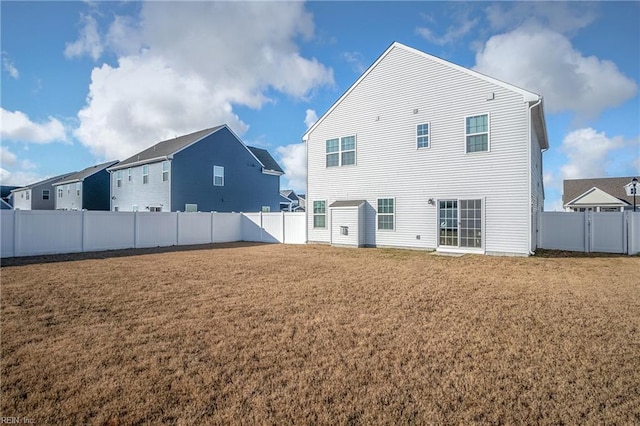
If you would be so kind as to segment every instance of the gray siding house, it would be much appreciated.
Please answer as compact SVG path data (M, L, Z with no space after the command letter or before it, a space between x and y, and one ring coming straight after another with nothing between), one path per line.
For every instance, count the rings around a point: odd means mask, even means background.
M149 148L107 169L111 175L111 211L152 211L157 212L180 211L208 211L231 212L278 211L280 198L279 189L279 178L284 172L267 150L246 146L226 124L157 143Z
M110 210L110 179L109 172L105 169L118 163L117 161L111 161L89 167L79 172L70 175L58 181L53 184L54 188L55 210Z
M55 210L54 188L53 184L71 174L64 174L31 184L27 186L15 189L11 191L13 200L13 208L23 210Z
M445 252L528 255L536 249L537 215L543 208L542 152L548 148L542 96L433 56L396 42L391 45L302 137L306 144L308 169L307 182L308 241L354 246L382 246L437 250Z

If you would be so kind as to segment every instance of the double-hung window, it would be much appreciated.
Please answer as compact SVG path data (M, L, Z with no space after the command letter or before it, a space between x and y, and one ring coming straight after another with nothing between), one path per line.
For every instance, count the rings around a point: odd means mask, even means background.
M50 190L48 189L43 189L42 192L42 200L49 200L50 198Z
M356 164L356 136L347 136L345 137L337 138L326 140L325 150L326 154L326 167L335 167Z
M30 198L30 192L26 192L26 200L29 200Z
M63 196L63 191L64 191L62 186L59 186L57 189L57 196L58 198L62 198Z
M213 185L216 186L224 186L224 167L222 166L213 166Z
M430 126L428 122L423 124L417 124L417 130L416 134L417 138L417 148L429 148Z
M122 171L118 170L117 172L116 170L116 187L118 187L118 188L122 186Z
M168 161L164 161L163 163L162 161L162 181L165 182L169 180L169 163Z
M149 182L149 167L148 165L144 165L142 168L143 185L144 184L148 184Z
M133 169L129 168L127 170L128 177L127 175L128 179L128 182L131 182L132 180L132 170Z
M76 184L76 196L80 196L81 190L81 183L79 182L77 183Z
M313 201L313 228L326 228L326 201Z
M477 152L482 152L489 151L489 114L479 115L466 117L465 129L466 143L466 153Z
M382 198L377 200L378 207L377 210L377 230L394 230L395 218L395 202L394 198Z

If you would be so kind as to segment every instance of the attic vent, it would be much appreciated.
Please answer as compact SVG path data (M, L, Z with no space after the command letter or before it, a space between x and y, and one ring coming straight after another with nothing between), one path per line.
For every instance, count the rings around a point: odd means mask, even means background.
M486 99L487 101L492 100L496 99L495 98L495 96L494 92L489 92L488 94L487 92Z
M417 108L415 109L413 109L413 114L417 114L419 111Z

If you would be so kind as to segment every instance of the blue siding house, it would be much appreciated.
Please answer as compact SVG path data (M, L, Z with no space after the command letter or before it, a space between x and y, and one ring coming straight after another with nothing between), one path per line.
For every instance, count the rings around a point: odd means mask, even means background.
M95 165L61 179L53 184L54 190L55 210L110 210L110 176L106 169L111 166L117 164L117 161L111 161L106 163Z
M149 148L107 169L111 174L111 211L150 211L154 212L185 211L253 212L258 211L278 211L280 198L279 189L279 178L284 172L267 150L246 146L226 124L157 143Z

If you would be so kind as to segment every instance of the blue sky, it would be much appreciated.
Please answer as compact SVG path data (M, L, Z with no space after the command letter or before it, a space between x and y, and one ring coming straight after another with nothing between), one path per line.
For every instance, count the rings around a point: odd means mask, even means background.
M269 149L287 172L280 185L303 193L305 179L303 134L394 40L544 95L550 148L544 155L546 210L561 210L562 180L568 178L640 175L640 2L258 2L0 2L1 21L1 138L0 177L3 184L22 185L108 160L123 159L161 140L227 122L247 144Z

